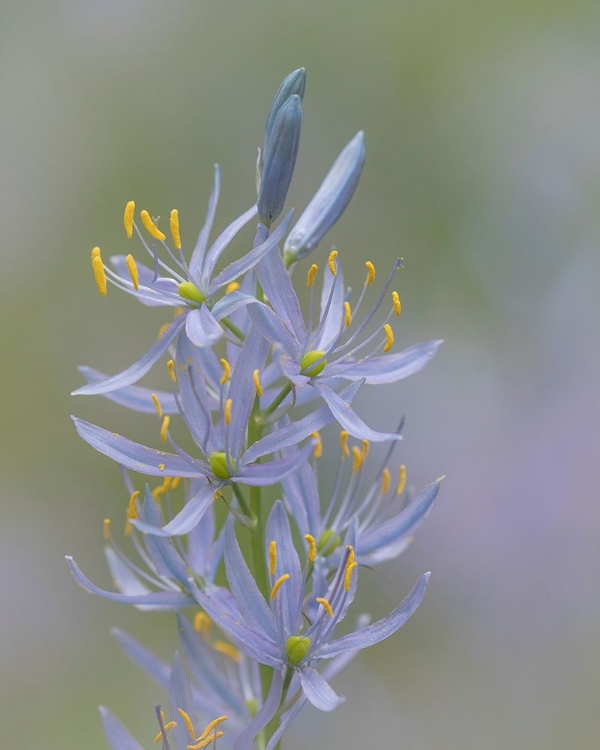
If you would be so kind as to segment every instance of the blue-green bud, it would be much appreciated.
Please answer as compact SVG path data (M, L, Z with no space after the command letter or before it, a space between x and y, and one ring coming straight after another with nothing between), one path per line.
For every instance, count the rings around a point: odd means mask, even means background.
M261 170L265 160L267 147L274 121L282 106L291 95L298 95L302 100L305 92L306 80L306 73L305 68L299 68L290 73L281 83L276 93L270 108L265 128L265 132L261 151L260 164Z
M297 665L304 660L310 648L311 643L309 638L300 636L291 636L287 639L285 649L289 662L293 665Z

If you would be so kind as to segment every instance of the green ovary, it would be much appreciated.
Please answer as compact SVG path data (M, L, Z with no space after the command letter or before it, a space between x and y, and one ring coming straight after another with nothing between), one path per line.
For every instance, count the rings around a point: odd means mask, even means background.
M206 297L198 290L192 282L187 281L179 283L178 290L180 297L199 304L205 301Z
M209 465L212 472L217 478L224 480L229 479L231 476L227 462L226 454L223 452L214 452L209 457ZM232 469L235 470L235 465L233 459L230 457L229 461Z
M285 648L288 659L291 664L295 666L304 660L311 646L310 639L306 637L296 636L291 636L287 639Z
M316 377L324 370L327 364L327 360L322 358L326 351L318 350L314 350L306 353L302 358L300 362L300 367L302 374L311 377ZM318 364L313 364L318 361Z
M317 552L325 557L333 553L341 543L341 539L339 535L337 535L333 529L325 529L317 541Z

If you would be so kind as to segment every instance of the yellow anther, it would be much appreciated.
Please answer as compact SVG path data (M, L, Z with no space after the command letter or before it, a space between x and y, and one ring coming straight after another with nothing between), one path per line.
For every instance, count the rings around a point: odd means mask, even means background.
M388 352L391 348L394 342L394 336L392 328L389 324L385 324L384 329L386 337L386 342L383 349L384 352Z
M240 288L240 284L236 281L232 281L226 286L225 293L226 295L238 290Z
M232 398L228 398L225 403L224 410L224 421L225 425L229 425L231 422Z
M307 276L307 286L310 287L314 284L315 279L318 272L318 267L316 264L312 264L308 271Z
M139 288L139 274L137 266L135 260L131 254L126 256L126 264L135 290L137 291Z
M179 218L177 209L173 209L170 213L170 229L174 244L177 249L181 249L182 244L181 244L179 224Z
M105 540L108 540L110 536L110 531L111 519L109 518L105 518L103 522L103 536Z
M181 316L185 311L185 308L178 306L179 307L175 307L173 311L173 315L174 319Z
M402 308L400 299L399 295L397 291L392 291L392 298L394 311L396 316L400 316Z
M348 443L349 433L346 431L340 431L340 448L343 458L347 458L350 454Z
M374 281L376 274L375 266L371 261L367 261L365 264L367 271L367 276L365 281L365 285L368 286Z
M290 578L290 575L287 573L279 577L275 582L271 590L270 597L271 600L275 600L276 595L282 584Z
M362 442L362 447L363 463L367 457L369 453L370 445L369 441L367 439L363 439Z
M136 504L138 499L140 495L140 491L136 490L131 494L128 505L127 514L127 519L134 519L138 517L137 508Z
M174 384L178 383L177 382L177 377L176 377L174 361L171 359L167 361L167 366L169 377Z
M345 546L347 551L348 551L348 555L347 566L353 564L355 561L355 550L353 546L349 544Z
M206 638L208 636L212 622L210 618L206 613L202 612L198 612L195 616L193 622L193 627L195 631L201 634Z
M198 742L206 738L218 726L225 721L229 719L227 715L223 715L210 722L200 736L197 737L196 740Z
M163 419L160 432L160 436L161 442L166 443L167 441L167 435L169 427L170 419L170 415L164 415Z
M229 379L231 375L231 367L229 363L226 359L222 358L221 357L220 362L223 369L223 374L220 380L221 385L225 384Z
M350 327L352 320L352 313L350 304L347 300L344 303L344 323L346 328Z
M241 656L238 650L232 645L224 641L220 640L215 640L212 644L213 649L217 652L230 658L234 661L238 663L241 661Z
M167 731L177 726L177 722L173 721L172 721L165 724L164 725L164 730ZM156 736L153 741L153 744L158 744L163 738L163 733L159 732Z
M160 463L158 464L158 468L160 471L164 471L166 469L166 465L164 463Z
M159 400L155 393L151 393L151 398L153 402L156 412L159 418L163 418L163 413L161 405Z
M407 476L406 471L406 465L401 465L399 469L399 479L396 491L396 495L400 495L404 492L406 485L406 480Z
M188 750L202 750L216 740L224 736L224 733L221 731L217 731L217 732L208 736L204 739L200 741L196 744L188 744Z
M99 248L95 247L92 251L92 265L95 281L99 292L102 296L106 296L107 292L107 279Z
M166 235L161 231L158 228L147 211L143 209L140 213L140 217L144 226L150 235L154 238L160 241L164 241L166 239Z
M316 441L314 446L314 450L313 454L316 459L322 457L323 449L321 437L319 431L314 431L316 432L311 433L311 437Z
M178 487L180 483L182 478L181 476L177 476L177 477L172 478L171 487L174 490Z
M388 468L384 468L382 472L381 479L381 494L385 494L389 491L391 484L391 474Z
M347 558L344 583L344 588L347 593L351 584L352 574L354 570L358 564L355 560L355 551L352 545L347 545L347 549L349 553Z
M357 446L352 446L352 453L353 458L352 473L358 473L363 465L364 459L363 451Z
M328 266L331 273L335 276L337 275L337 270L336 259L338 255L338 251L334 250L329 254L328 261Z
M262 397L263 393L262 385L260 379L260 374L259 369L254 369L252 377L257 396Z
M271 576L275 575L277 555L277 544L275 540L274 540L269 543L269 572Z
M170 489L173 483L172 477L165 477L161 485L157 487L152 491L152 495L156 502L158 502L161 496L167 493Z
M182 709L178 707L178 712L184 721L186 728L191 739L195 741L196 732L190 717L188 713Z
M169 324L165 322L159 329L157 337L159 339L161 339L169 328Z
M305 534L304 538L307 543L309 548L308 550L308 554L307 558L309 562L313 562L316 558L317 554L317 547L315 538L309 534Z
M128 201L125 206L123 220L127 238L131 239L133 232L133 226L135 207L135 201Z
M327 599L321 597L317 597L315 600L317 603L323 606L330 618L333 618L333 609L330 603Z

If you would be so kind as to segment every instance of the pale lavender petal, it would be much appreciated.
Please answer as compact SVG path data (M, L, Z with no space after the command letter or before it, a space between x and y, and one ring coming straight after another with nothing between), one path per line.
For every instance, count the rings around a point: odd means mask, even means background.
M301 350L298 342L271 308L261 302L248 306L248 314L253 324L271 344L282 347L286 354L293 360L298 360L301 354Z
M183 314L175 319L166 330L138 361L124 371L117 375L109 377L102 381L83 386L73 391L72 395L89 395L102 394L119 389L134 383L146 374L167 350L171 343L179 332L185 322L187 316Z
M282 607L284 630L286 637L290 635L297 635L300 623L302 602L302 575L300 563L294 544L287 514L281 501L277 500L274 504L267 520L265 540L268 546L272 540L276 542L276 565L274 577L276 579L285 574L290 576L277 594L276 605Z
M110 261L116 273L128 287L128 291L143 304L150 307L165 306L165 305L174 306L179 296L178 283L175 279L159 277L154 281L154 271L143 263L136 261L138 272L139 287L137 291L132 283L126 260L127 256L121 255L111 256Z
M348 380L364 379L367 384L381 384L394 383L419 371L433 358L443 340L434 340L410 347L398 353L373 358L350 367L347 361L337 366L334 362L328 370L328 375L334 376L339 375Z
M233 750L251 750L256 736L271 720L275 715L280 704L283 684L283 671L279 670L275 670L272 677L270 689L261 709L237 738L233 746Z
M128 596L137 597L151 593L153 590L140 580L136 574L126 562L118 556L112 547L105 547L105 555L113 583L120 593ZM135 607L141 611L159 611L165 608L160 606L156 607L140 605Z
M189 267L190 276L199 283L203 263L210 233L213 223L219 197L220 189L220 171L219 167L216 163L214 166L214 182L208 205L207 213L204 224L200 232L193 252L190 260Z
M178 340L176 354L176 371L179 390L179 411L190 433L199 447L209 453L216 449L220 442L220 428L214 428L210 410L219 404L209 397L205 382L204 360L212 360L201 355L205 350L193 345L186 335L181 335Z
M285 503L289 508L301 534L309 533L316 537L321 530L319 493L315 473L308 461L298 471L284 479L282 483ZM291 445L286 453L296 453L298 449Z
M202 304L200 308L188 311L186 318L186 334L189 340L198 347L206 347L211 346L221 338L223 332L220 324L214 317L206 305Z
M350 664L353 659L357 656L360 650L356 649L347 651L335 657L328 661L326 666L322 671L323 676L328 682L332 679ZM358 630L363 628L370 624L371 617L367 614L362 614L357 617L355 621L354 630Z
M256 297L239 291L234 291L226 295L217 302L211 310L212 314L216 320L220 320L231 315L241 308L245 307L249 304L256 303Z
M333 275L327 267L324 273L320 309L320 320L317 340L311 343L311 347L318 350L327 350L340 333L345 315L344 300L345 291L341 264L337 264L337 275Z
M201 272L202 285L210 290L211 294L219 287L211 284L211 279L216 265L220 257L237 234L257 213L257 206L253 205L250 209L232 222L219 236L208 251Z
M281 738L298 714L307 703L307 699L299 699L291 708L282 714L280 725L271 738L265 749L267 750L275 750Z
M284 323L287 329L293 333L301 349L306 341L306 330L297 295L288 272L285 267L278 248L273 248L260 262L257 267L258 277L267 298L278 316Z
M337 695L324 678L315 669L308 667L304 667L300 672L300 679L303 692L312 705L322 711L328 712L332 711L344 702L345 698Z
M181 719L177 709L181 709L187 713L194 725L196 724L196 712L189 683L178 653L176 651L172 666L168 691L170 700L171 716L177 719L177 724L171 731L176 741L174 744L179 748L186 748L190 740L185 723Z
M410 593L390 615L360 630L329 642L320 646L314 655L317 658L330 658L350 650L367 648L391 636L402 626L417 609L423 598L430 575L430 573L425 573L417 582Z
M215 491L219 490L219 484L207 484L199 492L188 501L169 523L161 527L156 524L134 519L130 522L139 530L145 533L145 539L147 544L154 540L153 544L158 544L158 540L165 537L185 535L196 526L213 501ZM182 583L186 583L189 576L187 575Z
M155 406L151 396L153 392L159 400L164 414L174 414L178 412L176 401L172 393L164 391L136 386L128 386L116 391L111 391L101 395L119 405L132 410L144 413L155 413ZM81 366L77 368L82 374L89 385L105 381L109 376L90 367Z
M312 441L301 448L297 455L291 456L261 464L255 464L245 465L238 472L234 480L251 486L269 486L279 483L287 476L298 469L309 457L314 450L314 446Z
M111 634L115 639L125 654L133 663L156 683L162 689L167 691L171 672L171 667L160 659L143 645L119 628L111 628Z
M99 709L105 735L111 750L144 750L143 746L136 741L116 716L105 707L100 706Z

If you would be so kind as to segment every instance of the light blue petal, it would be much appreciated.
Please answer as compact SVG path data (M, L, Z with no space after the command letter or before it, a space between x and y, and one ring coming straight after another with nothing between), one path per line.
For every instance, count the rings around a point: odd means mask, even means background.
M204 303L200 308L188 311L186 318L186 334L189 340L198 347L206 347L211 346L217 342L221 337L223 332L221 326Z
M334 376L338 374L348 380L364 379L367 384L381 384L394 383L419 371L433 358L443 340L435 340L413 346L395 354L389 354L350 366L344 361L338 367L334 363L328 370L328 375Z
M150 394L155 394L159 400L164 414L174 414L178 412L176 401L172 393L164 391L136 386L128 386L121 389L103 394L106 398L124 407L138 412L155 414L155 406ZM109 376L90 367L81 366L77 368L82 374L89 385L105 381Z
M107 546L105 549L105 555L113 583L120 593L132 597L137 597L152 593L152 589L150 588L138 578L135 572L128 566L124 560L119 557L113 548ZM135 607L141 611L161 611L165 607L157 606L138 605Z
M218 287L211 283L211 279L213 275L214 269L221 255L227 248L229 244L237 234L257 213L257 207L256 204L235 220L224 230L211 247L206 255L205 261L201 273L202 286L209 290L211 295Z
M233 750L252 750L254 739L259 732L268 724L275 715L279 706L281 699L283 683L283 671L279 670L275 670L272 677L270 689L268 694L260 710L247 726L237 738L233 746Z
M320 506L319 492L315 473L308 461L293 474L285 478L282 482L285 503L290 508L292 516L302 536L307 533L318 536L321 531ZM296 453L298 449L293 445L285 452Z
M132 283L125 255L117 255L110 258L110 262L118 276L122 279L130 294L147 307L172 306L176 305L179 297L178 288L178 282L171 278L159 277L154 281L154 271L143 263L136 261L138 272L139 287L137 291Z
M333 275L327 267L324 274L320 306L320 319L318 330L318 337L310 347L317 350L327 350L338 336L342 330L345 313L344 305L345 297L345 291L341 264L337 262L337 275Z
M213 224L219 197L220 189L220 171L219 167L216 163L214 166L214 183L208 205L207 212L204 224L200 232L193 252L190 260L189 267L190 277L197 282L200 281L202 266L204 259L210 233Z
M271 305L288 330L293 333L300 347L303 348L306 338L306 330L298 298L289 274L285 267L278 248L273 248L260 262L257 267L258 277L264 292Z
M403 625L416 610L422 601L430 575L430 573L425 573L417 582L410 593L390 615L358 631L347 635L320 646L314 656L318 658L331 658L350 650L367 648L391 636Z
M225 295L213 307L211 311L216 320L220 320L233 314L238 310L256 302L256 297L239 291L235 291Z
M254 464L246 465L240 470L234 480L252 486L269 486L279 483L287 476L297 470L310 456L314 450L314 446L312 441L301 448L297 455L291 456L261 464Z
M190 738L185 724L178 713L178 709L181 709L187 713L191 720L193 725L196 725L197 718L195 708L189 683L178 653L176 652L174 657L169 684L169 695L171 711L171 717L177 721L177 725L171 730L176 741L175 744L177 748L186 748Z
M166 537L185 535L197 525L213 501L215 491L219 489L219 484L207 484L189 500L170 522L161 527L157 524L135 519L130 522L138 529L145 533L146 544L159 544L158 540L162 540L161 545ZM186 586L189 575L185 574L182 584ZM184 572L187 569L182 564Z
M282 737L298 714L306 704L306 699L300 699L288 710L282 714L280 725L271 738L265 749L267 750L275 750Z
M286 354L294 361L300 360L301 351L299 343L272 309L263 303L258 303L248 306L248 314L253 324L272 345L282 347Z
M201 471L179 456L150 448L136 443L121 436L110 432L78 418L72 417L79 435L95 449L124 466L134 471L155 476L170 476L197 477L201 475Z
M301 566L294 544L287 514L281 501L277 500L274 504L267 520L265 539L267 543L267 549L271 541L276 541L276 565L274 577L276 579L287 573L290 577L283 585L277 595L275 602L276 607L281 606L283 616L284 632L286 637L298 634L300 625L303 591Z
M210 350L205 350L193 345L186 335L181 335L178 340L176 354L176 368L177 382L179 389L179 403L181 415L188 429L198 446L209 453L217 449L220 444L220 430L213 427L210 409L219 406L209 397L205 383L204 361L213 358L201 357L202 353Z
M311 704L321 711L329 712L332 711L344 702L345 698L337 695L323 677L314 669L310 667L304 667L300 672L300 680L304 694Z
M162 689L167 691L171 672L171 667L160 659L143 645L119 628L111 628L111 634L115 639L125 654L133 663L156 683Z
M146 374L167 350L173 340L179 332L185 322L186 315L182 314L175 319L166 330L138 361L124 371L117 375L109 377L102 381L83 386L73 391L72 395L90 395L101 394L120 389L134 383Z
M111 750L144 750L143 746L136 741L116 716L106 708L101 706L99 710L106 738L110 746Z

